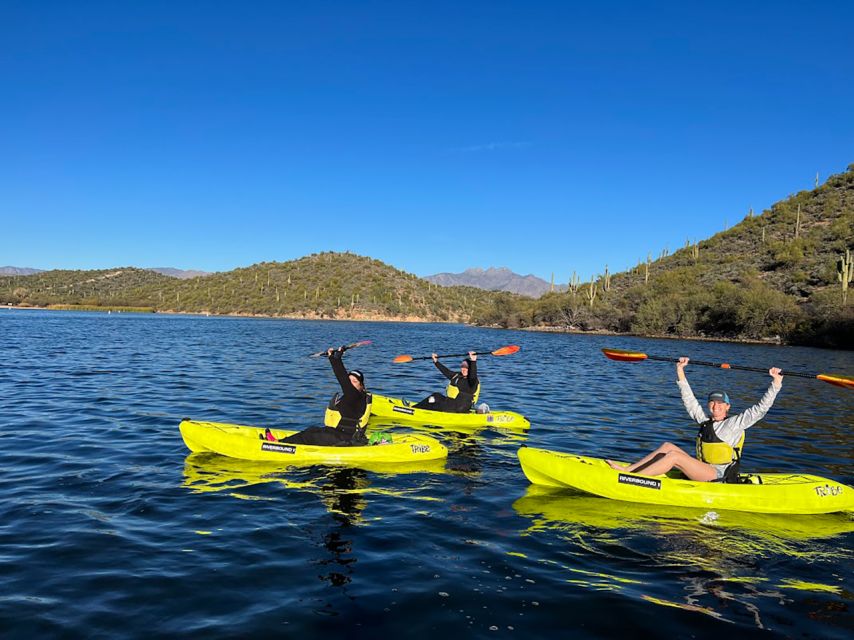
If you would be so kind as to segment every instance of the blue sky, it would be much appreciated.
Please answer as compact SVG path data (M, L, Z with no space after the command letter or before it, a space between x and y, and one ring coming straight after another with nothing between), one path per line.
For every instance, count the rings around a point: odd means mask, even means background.
M730 3L582 2L52 2L0 1L0 265L41 268L101 268L128 265L224 271L266 260L288 260L322 250L354 250L418 275L500 265L558 281L631 266L641 257L709 236L742 219L750 206L758 211L854 163L854 5L847 2L746 2Z

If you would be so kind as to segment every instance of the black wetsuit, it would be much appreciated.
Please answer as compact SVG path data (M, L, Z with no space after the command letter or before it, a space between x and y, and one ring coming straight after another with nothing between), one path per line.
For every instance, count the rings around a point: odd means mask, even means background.
M450 382L460 390L456 398L451 398L439 393L434 393L413 406L417 408L454 413L466 413L470 411L474 400L474 394L479 383L477 376L477 370L476 361L469 361L469 368L467 377L463 377L459 372L453 372L437 360L434 364Z
M358 422L365 412L367 404L367 393L354 387L342 362L342 352L336 349L329 358L336 377L342 389L342 393L338 398L336 408L342 416L337 427L310 427L279 441L283 442L329 446L347 446L368 444L362 429L358 428Z

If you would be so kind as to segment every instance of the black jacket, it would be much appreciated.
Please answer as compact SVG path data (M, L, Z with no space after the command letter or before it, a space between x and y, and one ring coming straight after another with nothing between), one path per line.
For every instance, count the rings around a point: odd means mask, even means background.
M364 390L360 391L354 387L343 364L341 351L335 350L329 358L333 370L342 390L335 407L341 413L341 420L336 428L349 435L354 434L359 420L365 412L367 404L367 394Z

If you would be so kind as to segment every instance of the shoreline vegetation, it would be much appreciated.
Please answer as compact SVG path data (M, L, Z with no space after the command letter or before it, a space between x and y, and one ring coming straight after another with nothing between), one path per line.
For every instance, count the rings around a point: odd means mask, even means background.
M399 317L372 315L361 315L329 318L311 314L270 315L266 314L238 313L217 314L206 312L199 312L168 310L160 310L149 307L125 307L66 305L53 305L43 306L21 305L14 306L6 304L0 308L10 310L34 310L113 313L146 313L166 315L195 316L222 318L243 318L324 321L379 322L433 323L437 321L415 317ZM516 330L540 333L562 333L574 335L628 337L659 339L671 339L731 343L769 345L785 345L780 336L775 336L762 339L735 338L703 336L682 336L624 333L603 329L598 329L586 331L569 327L549 326L528 326ZM498 325L480 325L469 323L457 323L446 321L450 324L466 324L474 327L503 330L508 328Z
M135 267L94 270L56 270L27 275L0 276L0 305L106 311L133 310L143 312L270 318L465 323L477 326L555 332L711 340L767 344L793 344L854 350L854 295L847 295L854 281L854 163L813 190L799 192L756 214L752 210L737 224L701 241L686 240L685 246L672 251L665 246L654 260L651 251L633 267L613 274L607 266L584 282L574 271L565 290L549 292L536 299L466 286L439 286L374 259L349 253L324 252L285 262L269 262L183 280Z

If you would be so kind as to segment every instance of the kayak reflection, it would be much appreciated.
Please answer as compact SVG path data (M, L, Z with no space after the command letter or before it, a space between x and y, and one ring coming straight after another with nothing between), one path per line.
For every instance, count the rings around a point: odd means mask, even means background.
M596 591L619 591L626 597L668 608L672 607L766 630L762 600L781 602L792 589L808 590L814 593L817 610L809 615L823 615L820 609L845 607L846 597L838 592L842 579L838 568L851 561L851 552L842 537L854 532L854 522L848 514L795 515L761 514L621 502L560 489L532 485L513 505L515 512L531 522L521 535L542 538L546 545L554 544L550 537L557 536L568 553L539 559L538 563L564 575L564 581ZM802 568L803 575L823 576L823 581L794 584L767 559L785 556ZM684 600L672 597L680 584ZM583 549L583 562L574 550Z
M289 476L287 471L314 468L320 471L320 479L325 475L332 475L342 467L326 467L308 464L290 464L286 466L268 462L237 459L212 453L191 453L185 460L183 486L196 492L208 492L233 491L243 487L274 482L291 489L313 490L320 487L315 479L300 480L304 475ZM376 463L362 462L348 468L390 475L422 473L441 474L448 473L444 459L405 463Z
M791 551L795 547L786 543L831 537L854 532L854 520L847 514L789 515L765 514L645 504L611 500L563 489L553 489L537 485L529 485L525 495L514 502L513 507L518 514L533 519L533 524L526 530L529 535L543 530L556 529L611 532L619 530L660 535L685 535L697 538L698 543L715 544L715 530L725 535L727 531L743 533L740 545L734 545L738 538L728 537L724 548L754 553L758 550Z

